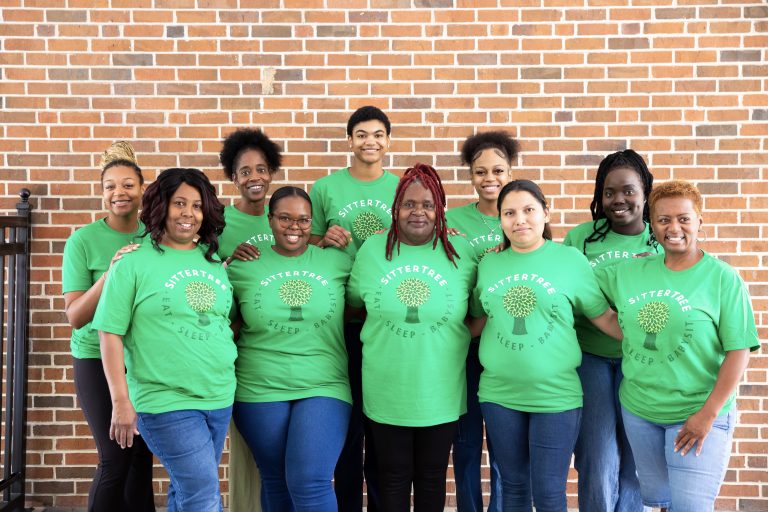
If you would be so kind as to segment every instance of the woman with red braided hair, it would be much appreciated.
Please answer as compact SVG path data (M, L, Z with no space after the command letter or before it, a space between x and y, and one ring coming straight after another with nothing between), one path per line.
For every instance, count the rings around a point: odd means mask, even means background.
M410 510L410 489L414 486L414 505L417 512L442 511L444 507L448 458L458 419L466 410L465 361L471 336L465 322L470 292L475 282L477 259L468 242L459 236L449 240L445 217L445 193L436 171L428 165L417 164L406 171L396 190L392 211L392 223L389 233L369 237L359 250L348 284L347 301L350 306L365 309L367 314L361 335L363 347L362 377L363 383L363 410L368 420L378 463L381 507L382 512L404 512Z

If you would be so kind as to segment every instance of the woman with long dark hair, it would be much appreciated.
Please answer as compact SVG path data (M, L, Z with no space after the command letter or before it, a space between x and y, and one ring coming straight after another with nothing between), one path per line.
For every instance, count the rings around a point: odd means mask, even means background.
M143 199L141 216L148 236L139 248L121 259L109 276L93 322L100 335L102 358L113 404L110 434L121 446L131 446L135 435L139 433L167 470L170 477L168 504L170 511L221 512L218 467L231 414L235 388L234 364L236 349L229 323L233 291L221 261L215 256L218 246L217 237L224 225L222 207L216 197L214 188L200 170L175 168L163 171L147 189Z
M618 339L622 337L616 317L603 296L585 258L578 250L551 242L550 211L541 189L529 180L515 180L504 186L497 198L504 238L504 250L486 255L480 263L471 314L482 319L474 324L475 330L483 324L483 315L487 315L480 342L480 361L483 366L479 389L479 398L488 434L493 444L502 479L503 511L531 511L531 500L538 512L567 512L566 483L571 456L579 429L582 401L582 390L576 370L582 360L574 326L574 314L579 313L589 318L603 331Z

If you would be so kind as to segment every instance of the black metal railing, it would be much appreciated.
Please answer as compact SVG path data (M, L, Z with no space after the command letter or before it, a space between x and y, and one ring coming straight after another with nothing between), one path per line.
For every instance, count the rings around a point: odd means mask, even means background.
M17 215L0 216L0 291L0 315L4 314L5 322L0 322L0 340L5 348L5 354L0 348L0 367L5 377L2 440L3 459L2 478L0 482L0 511L24 511L25 499L26 419L27 399L27 371L28 349L30 255L31 207L29 201L30 191L24 187L20 192L21 202L16 204Z

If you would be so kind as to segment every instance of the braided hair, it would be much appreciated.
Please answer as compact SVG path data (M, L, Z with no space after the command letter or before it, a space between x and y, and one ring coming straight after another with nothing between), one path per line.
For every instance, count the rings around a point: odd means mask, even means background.
M586 244L604 240L612 228L610 219L608 219L603 208L602 199L606 179L610 172L619 168L629 168L636 172L641 180L646 201L643 207L642 218L644 223L648 225L650 230L650 215L647 200L652 190L653 177L642 157L632 149L627 149L606 156L599 165L596 177L593 199L590 206L593 222L593 231L584 241L582 253L586 254ZM646 244L655 248L655 243L651 233Z
M433 249L437 247L438 240L440 240L450 261L457 267L454 257L460 258L455 249L448 239L445 214L446 196L440 178L434 168L426 164L417 163L406 171L400 180L396 189L392 211L392 223L387 236L386 251L386 259L391 262L395 243L397 243L398 255L400 250L399 230L398 221L402 198L407 188L414 183L419 183L432 193L435 204L436 219L435 224L435 234L433 245Z

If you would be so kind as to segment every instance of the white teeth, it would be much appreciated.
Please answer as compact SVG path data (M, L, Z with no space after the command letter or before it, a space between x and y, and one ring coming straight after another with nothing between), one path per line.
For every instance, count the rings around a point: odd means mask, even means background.
M670 241L681 241L686 237L682 236L676 237L668 236L665 238Z
M252 191L258 192L260 191L264 188L263 187L262 185L255 185L247 188L249 189L247 190Z
M300 237L297 235L286 235L286 240L289 242L294 243L299 241Z

